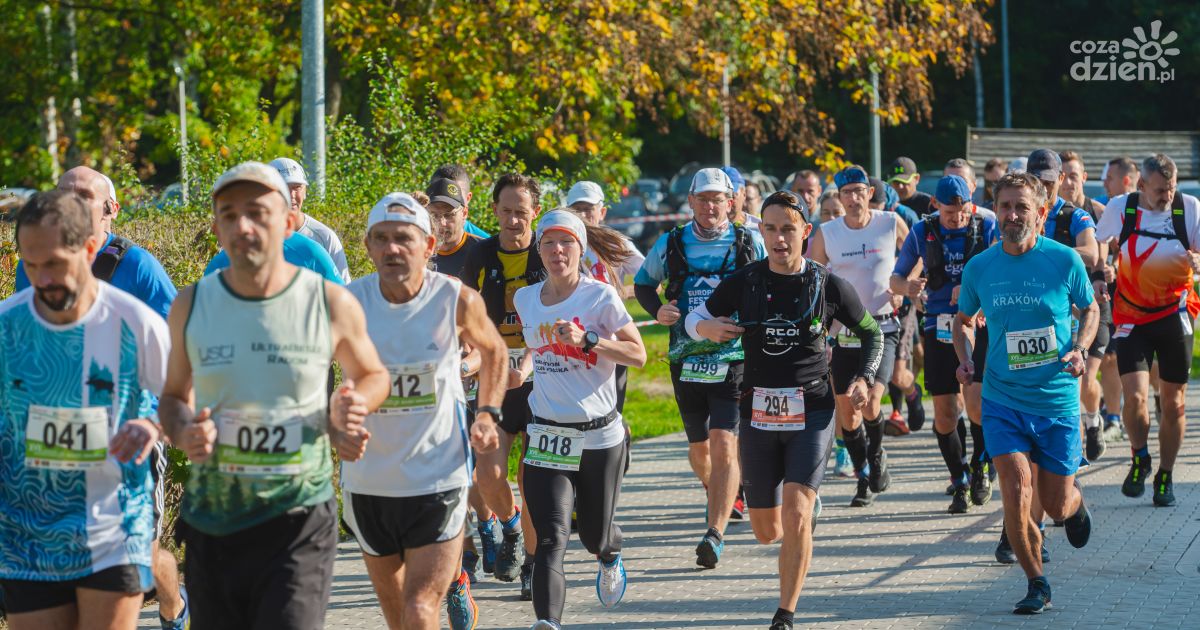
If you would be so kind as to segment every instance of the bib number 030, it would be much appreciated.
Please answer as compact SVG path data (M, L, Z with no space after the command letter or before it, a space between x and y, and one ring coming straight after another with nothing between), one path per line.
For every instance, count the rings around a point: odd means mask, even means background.
M28 468L83 471L99 469L105 465L109 442L109 410L103 407L69 408L59 408L31 405L28 412L25 448L25 464Z
M559 470L578 471L585 441L585 432L570 428L537 424L530 424L527 429L528 445L524 462L529 465Z
M1055 331L1053 325L1042 328L1010 332L1006 333L1006 346L1009 368L1013 370L1026 369L1057 362L1059 358Z

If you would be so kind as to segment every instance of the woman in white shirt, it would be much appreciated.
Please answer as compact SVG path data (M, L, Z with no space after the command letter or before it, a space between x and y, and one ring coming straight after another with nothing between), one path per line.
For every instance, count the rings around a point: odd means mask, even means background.
M533 583L533 601L538 620L533 629L558 630L565 600L566 584L562 566L568 539L573 505L577 515L579 537L584 546L598 557L597 594L603 606L613 607L624 595L626 574L621 558L622 531L613 521L624 471L626 453L625 434L616 404L614 373L617 364L641 368L647 359L641 337L613 286L593 279L579 264L587 247L589 230L574 213L557 209L544 215L537 226L537 249L548 275L545 281L519 289L513 299L532 358L534 380L529 402L534 418L528 428L524 480L525 500L538 537Z

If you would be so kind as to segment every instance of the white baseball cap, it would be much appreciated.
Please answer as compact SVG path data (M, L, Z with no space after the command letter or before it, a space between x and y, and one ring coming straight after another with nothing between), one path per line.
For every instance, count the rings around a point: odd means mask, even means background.
M103 179L106 184L109 197L109 199L115 202L117 201L115 187L111 179L107 176L101 173L100 175Z
M253 182L271 189L279 193L284 201L285 208L290 209L291 205L291 198L287 185L277 170L263 163L254 161L247 161L233 167L224 172L214 183L211 195L215 209L216 198L219 193L230 185L240 182Z
M536 231L537 238L539 242L545 232L552 230L559 230L567 232L581 244L581 251L587 251L587 238L586 227L581 219L573 212L566 208L558 208L547 213L539 220Z
M280 157L270 161L270 166L274 167L279 173L287 184L302 184L307 186L308 182L303 167L293 159L285 157Z
M604 194L600 185L591 181L578 181L570 189L567 196L566 205L571 206L578 202L585 202L591 204L603 204L605 200Z
M427 234L432 234L431 220L425 207L409 194L401 192L394 192L386 195L377 202L370 211L367 222L367 232L377 223L391 221L413 224ZM397 205L405 208L409 212L397 211L390 208Z
M718 168L702 168L695 175L692 182L689 194L696 194L706 192L722 192L732 196L734 190L734 186L728 175L722 170Z

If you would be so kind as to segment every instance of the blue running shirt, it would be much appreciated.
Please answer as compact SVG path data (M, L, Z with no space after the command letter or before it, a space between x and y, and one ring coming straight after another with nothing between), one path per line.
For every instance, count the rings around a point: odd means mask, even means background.
M164 382L170 334L162 317L131 295L101 282L95 303L79 322L62 326L48 323L35 312L33 289L23 290L0 303L0 579L54 581L77 579L114 566L135 564L149 575L155 530L153 521L154 487L149 462L119 464L104 445L127 420L152 416L151 395L158 395ZM62 416L82 416L84 410L101 418L99 424L61 422ZM79 462L90 456L97 459L81 471ZM47 413L59 414L60 421L46 422ZM47 438L59 448L46 448Z
M943 238L943 257L948 273L947 283L936 291L928 290L925 306L926 313L935 317L925 317L925 330L932 330L936 328L938 314L954 314L958 309L950 304L954 288L959 284L963 268L964 252L969 226L959 229L946 229L939 223ZM928 244L937 242L925 232L925 221L920 221L913 226L900 251L893 273L907 278L919 259L924 259ZM992 219L984 217L980 226L982 242L989 245L998 239L997 223Z
M1023 412L1049 417L1077 416L1079 408L1078 379L1063 371L1061 359L1071 346L1071 305L1084 309L1093 302L1093 290L1081 258L1074 250L1040 235L1033 249L1019 256L1010 255L999 246L993 247L969 260L964 271L958 304L961 313L974 314L981 310L986 318L989 335L988 357L982 393L983 398Z
M296 266L314 271L335 284L344 285L343 279L328 252L317 242L294 231L283 243L283 253L285 261ZM230 266L229 258L225 251L221 250L214 257L207 266L204 272L206 276Z

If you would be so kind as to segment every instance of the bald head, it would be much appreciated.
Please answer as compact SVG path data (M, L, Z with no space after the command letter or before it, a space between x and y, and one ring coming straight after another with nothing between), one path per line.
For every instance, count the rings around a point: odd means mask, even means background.
M80 166L71 169L61 176L57 185L57 189L71 192L81 198L92 213L99 235L111 231L111 224L118 214L120 207L115 198L115 189L110 179L98 171L85 166Z

